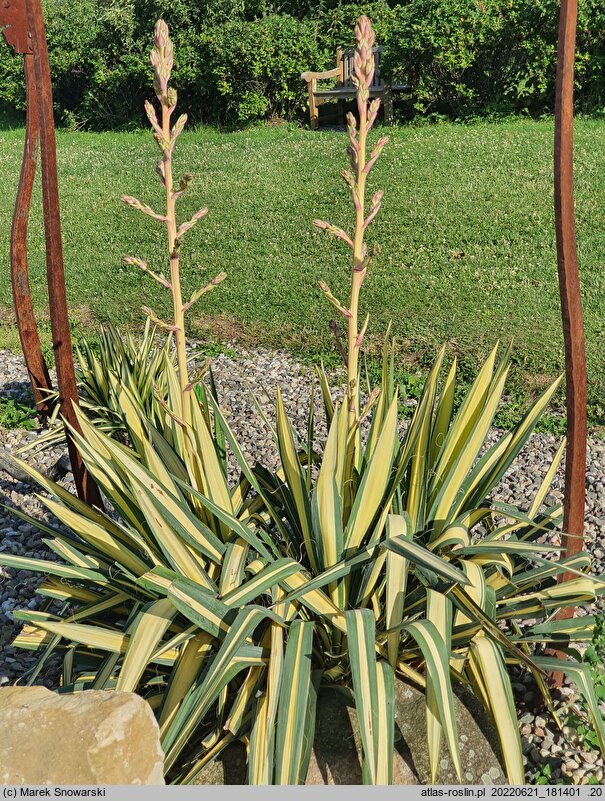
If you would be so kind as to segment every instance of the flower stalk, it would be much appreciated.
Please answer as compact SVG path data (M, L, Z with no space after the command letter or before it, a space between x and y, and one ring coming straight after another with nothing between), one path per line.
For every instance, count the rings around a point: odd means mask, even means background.
M349 305L345 307L336 300L324 282L320 282L320 287L328 299L338 310L347 321L347 347L346 351L347 383L347 401L349 432L354 431L358 427L360 418L359 367L359 353L368 323L367 317L360 330L359 323L359 303L361 290L371 258L365 240L365 232L380 210L383 192L379 191L374 194L367 215L366 190L369 173L379 157L387 141L386 137L379 138L368 159L367 138L376 120L380 104L380 99L370 100L370 92L375 70L375 60L373 50L375 36L368 17L361 16L355 29L356 45L353 80L357 90L356 94L358 119L351 112L347 116L347 130L349 141L347 152L352 170L345 170L342 174L350 192L355 214L355 227L352 235L328 222L314 220L315 226L330 233L345 242L352 250L352 266Z
M154 44L150 56L154 74L153 82L155 93L160 105L161 115L159 120L153 103L146 101L145 110L161 152L161 160L155 168L165 189L165 214L156 213L150 206L131 196L122 196L123 203L166 225L170 279L150 270L146 262L135 257L128 257L124 260L126 264L138 266L172 294L173 318L171 323L162 320L149 308L143 306L143 311L157 326L173 333L177 359L177 368L181 393L182 421L185 426L191 424L191 408L188 396L194 385L189 381L186 345L185 315L194 303L224 280L227 274L221 273L204 287L195 291L187 302L183 301L180 270L180 253L182 237L208 213L208 208L199 209L186 223L178 224L176 206L177 201L191 185L192 175L186 174L182 177L176 189L173 171L173 154L176 141L183 131L187 121L187 115L183 114L172 125L172 119L177 103L177 91L169 86L173 65L173 46L166 23L160 19L156 24L154 34Z

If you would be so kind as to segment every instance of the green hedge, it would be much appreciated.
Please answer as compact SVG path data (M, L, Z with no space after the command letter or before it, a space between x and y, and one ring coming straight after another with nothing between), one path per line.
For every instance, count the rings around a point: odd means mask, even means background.
M200 85L203 89L202 115L207 118L215 116L221 120L249 123L259 119L290 118L301 112L306 97L300 76L303 71L324 66L329 55L323 45L318 20L300 20L288 15L271 15L254 21L234 20L203 32L197 40L200 69Z
M71 125L93 128L137 126L143 122L141 110L149 82L148 48L155 19L163 15L171 27L176 50L175 84L179 86L182 103L195 121L241 124L273 118L305 118L306 93L299 72L333 65L336 46L352 44L352 25L361 12L372 17L379 42L385 45L385 71L401 82L411 82L414 88L413 100L405 105L406 113L455 116L526 109L533 113L553 109L554 67L559 0L412 0L399 4L382 0L348 4L330 0L284 0L281 4L264 0L70 0L44 0L48 38L58 119ZM577 103L582 110L591 111L605 106L605 3L601 0L579 0L577 79ZM24 93L20 62L2 41L0 48L0 105L23 109Z
M204 5L183 0L164 4L150 0L131 0L127 2L88 0L45 0L47 34L57 116L61 122L88 128L108 128L138 126L143 122L143 101L148 96L149 72L148 54L155 19L161 14L170 25L175 45L175 85L179 87L181 105L195 121L239 124L276 117L292 118L303 113L307 94L299 75L303 70L324 67L328 60L327 41L321 20L305 18L301 20L289 14L266 15L254 20L247 18L253 4L222 0L206 3L203 17L199 9ZM2 41L0 45L0 104L22 110L25 102L21 62Z
M414 107L416 112L445 114L454 117L466 114L526 109L534 113L552 110L554 101L556 50L559 0L413 0L392 12L384 66L397 79L410 82L414 87ZM579 0L576 72L576 100L579 108L588 111L602 108L605 103L605 4L600 0Z

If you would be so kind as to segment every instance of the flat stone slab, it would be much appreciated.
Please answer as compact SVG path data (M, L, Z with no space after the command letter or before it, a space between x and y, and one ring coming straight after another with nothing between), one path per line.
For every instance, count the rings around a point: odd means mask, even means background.
M158 725L148 704L136 694L107 691L86 691L74 694L58 694L41 687L7 687L0 690L0 784L123 785L164 785L163 767L164 755L160 746Z

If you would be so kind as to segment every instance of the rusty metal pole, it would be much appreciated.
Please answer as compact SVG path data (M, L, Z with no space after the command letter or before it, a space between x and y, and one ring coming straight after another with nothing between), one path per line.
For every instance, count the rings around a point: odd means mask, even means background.
M46 259L51 325L62 416L74 429L79 430L74 407L78 399L66 297L60 221L56 151L51 80L43 16L40 0L25 0L28 30L32 45L35 83L35 97L32 104L37 102L37 108L40 136L40 150L42 173L42 188L46 245ZM100 493L96 485L86 470L69 430L65 428L71 465L79 497L91 504L102 505Z
M17 195L11 233L10 256L12 285L15 313L22 348L36 406L39 412L46 416L50 413L49 393L53 391L47 365L43 356L37 325L34 313L29 282L27 252L27 234L30 205L36 170L39 132L37 104L32 103L27 111L25 143L21 174ZM34 91L34 73L33 56L25 53L24 60L25 80L28 94Z
M565 352L567 421L567 449L566 453L563 537L562 545L567 556L582 550L584 533L587 417L586 410L586 366L583 315L575 230L573 170L574 67L577 17L577 0L561 0L560 12L556 83L554 157L554 200L558 270ZM573 609L562 610L562 617L573 617ZM562 580L573 578L573 574L564 574Z
M47 276L51 325L59 388L59 401L63 418L78 431L74 408L78 398L66 301L62 250L51 81L44 25L40 0L3 0L0 4L0 27L7 42L19 54L23 54L27 97L27 115L25 147L11 235L11 276L16 317L25 359L37 407L43 412L48 411L48 399L43 391L52 389L47 367L43 357L30 293L27 256L27 230L30 204L36 169L38 141L40 145L46 250ZM87 503L102 506L100 491L86 471L69 431L67 431L68 450L78 494Z
M43 356L31 298L28 274L27 247L27 235L29 212L37 162L39 127L37 102L28 102L23 160L12 225L10 247L11 280L16 320L35 403L39 412L46 415L50 412L49 395L52 388L47 366ZM25 7L23 0L5 0L0 5L0 25L7 43L18 53L23 55L27 99L34 96L35 82L32 46L32 39L29 32Z
M586 369L583 319L575 229L573 170L574 69L577 15L577 0L561 0L558 39L556 82L554 156L554 202L558 272L565 351L566 384L567 440L564 495L563 546L565 555L571 555L583 549L585 500L586 450ZM563 672L553 672L550 676L551 685L561 687L564 677ZM569 607L559 610L556 617L560 619L573 618L574 609ZM566 573L559 577L560 583L573 578L574 574ZM564 660L565 655L554 650L553 654Z

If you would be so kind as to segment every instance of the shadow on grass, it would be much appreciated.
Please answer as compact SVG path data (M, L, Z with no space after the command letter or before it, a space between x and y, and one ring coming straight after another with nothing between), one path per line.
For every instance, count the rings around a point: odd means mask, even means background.
M8 131L18 129L22 129L25 125L25 113L23 112L8 108L4 108L0 107L0 131Z

